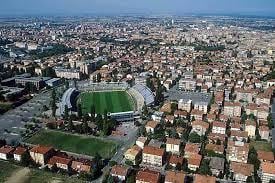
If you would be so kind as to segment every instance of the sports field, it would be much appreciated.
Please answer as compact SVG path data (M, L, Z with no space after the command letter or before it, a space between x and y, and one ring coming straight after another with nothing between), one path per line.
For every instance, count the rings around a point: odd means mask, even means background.
M134 107L134 104L132 99L130 95L125 91L106 91L102 92L86 92L81 94L79 98L78 102L80 102L82 106L83 113L90 113L91 109L91 106L94 105L97 114L104 114L104 111L107 110L107 112L115 113L116 112L121 112L132 111Z
M97 153L99 153L102 157L107 158L108 158L112 157L116 150L117 145L116 143L111 141L103 140L96 138L77 135L55 131L49 130L42 130L29 139L26 140L27 143L45 145L51 146L57 149L58 149L74 153L87 155L92 156L93 156Z

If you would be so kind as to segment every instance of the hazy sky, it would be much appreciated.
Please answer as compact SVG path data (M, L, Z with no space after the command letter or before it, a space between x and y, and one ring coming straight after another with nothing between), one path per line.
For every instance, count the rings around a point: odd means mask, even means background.
M230 14L232 13L258 15L275 15L275 0L1 0L0 5L0 15L11 15L52 14L65 14L69 15L82 14L120 14L133 13L137 14L141 13L152 14L188 14L207 13Z

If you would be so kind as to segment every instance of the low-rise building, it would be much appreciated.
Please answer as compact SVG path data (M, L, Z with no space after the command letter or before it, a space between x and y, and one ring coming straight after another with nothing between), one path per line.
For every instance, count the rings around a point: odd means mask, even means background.
M129 169L130 171L129 167L128 167L121 165L117 165L113 166L111 170L110 175L115 178L115 181L120 182L126 181L127 177L128 173L129 175Z
M150 146L145 146L143 150L142 159L142 163L146 165L153 166L161 167L163 165L164 161L165 150L163 149Z
M224 173L224 171L225 159L223 158L215 157L211 157L210 160L209 166L211 170L212 174L212 175L219 176L219 175Z
M136 176L136 183L160 183L161 176L159 172L154 171L146 169L144 170L139 170Z
M274 166L275 164L273 163L266 162L262 162L260 166L259 175L261 179L262 183L269 183L271 179L272 180L275 180L275 166Z
M180 154L181 141L179 139L167 138L166 143L166 152L171 152L176 154Z
M15 161L19 161L20 162L22 158L22 154L23 155L26 153L28 153L26 148L22 147L17 147L13 153L13 156Z
M165 179L165 183L184 183L185 181L185 174L183 172L167 171L166 172Z
M242 142L237 141L233 141L229 140L228 142L228 146L226 152L226 157L228 161L239 162L243 163L247 163L249 148L249 144Z
M216 183L216 177L205 175L196 174L194 177L194 179L193 183Z
M53 155L54 151L55 150L51 147L45 146L35 146L37 147L33 147L30 151L30 155L33 161L36 163L40 165L45 165L50 157Z
M11 158L12 158L12 154L14 150L14 148L9 146L4 146L0 148L0 159L7 160Z
M246 182L246 181L248 177L253 175L254 171L254 166L251 164L242 163L236 162L231 162L230 166L230 170L233 174L234 180L236 180L238 182Z
M205 134L209 127L209 123L199 120L196 120L192 122L192 128L191 133L195 132L196 133L201 136L205 135Z

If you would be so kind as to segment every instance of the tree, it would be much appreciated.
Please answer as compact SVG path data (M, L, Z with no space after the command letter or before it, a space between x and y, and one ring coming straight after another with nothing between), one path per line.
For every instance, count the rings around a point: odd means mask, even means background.
M253 176L248 176L246 180L247 183L253 183L254 181Z
M254 166L254 178L257 183L259 179L259 178L257 173L259 169L261 161L260 163L260 160L258 158L257 152L253 146L252 148L250 148L248 155L248 163L253 164Z
M196 133L194 132L189 135L189 139L188 140L192 143L200 143L201 141L201 137Z
M97 82L101 82L101 75L102 74L98 73L96 79L97 77Z
M82 125L83 132L86 134L89 133L90 129L88 125L88 123L86 119L85 117Z
M52 90L51 99L52 99L51 102L52 116L55 117L56 115L57 106L56 105L56 93L55 89Z
M65 80L65 88L68 89L69 89L69 81L67 80Z
M126 183L135 183L136 182L135 177L134 175L131 175L127 177Z
M143 115L146 117L148 117L148 109L146 103L144 101L143 111Z
M0 139L0 147L7 145L6 144L6 140L4 139Z
M81 119L83 114L82 113L82 107L80 103L79 103L77 107L77 110L78 118Z
M64 113L64 117L65 121L67 121L69 117L69 110L67 105L65 105Z
M71 131L75 130L74 129L74 125L72 121L72 120L71 116L68 123L68 129Z
M95 113L96 115L95 107L93 104L90 109L91 121L92 123L95 119Z
M273 122L271 114L269 114L267 118L268 122L268 126L270 130L271 129L273 128Z
M155 100L155 104L158 105L162 102L163 102L164 99L163 90L162 86L159 79L157 81L157 86Z
M211 173L212 175L211 170L209 166L209 162L210 164L209 160L203 159L200 167L198 171L199 174L207 175L211 175Z
M32 160L29 153L27 152L25 152L21 157L21 159L20 164L25 167L29 166L32 161Z

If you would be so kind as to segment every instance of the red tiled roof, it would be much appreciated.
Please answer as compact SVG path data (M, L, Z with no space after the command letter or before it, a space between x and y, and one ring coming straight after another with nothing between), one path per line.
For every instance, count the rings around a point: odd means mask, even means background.
M185 178L185 174L183 172L167 171L166 170L165 181L165 182L174 183L183 183Z
M168 138L166 140L166 144L170 144L179 145L181 144L181 140L180 139Z
M192 183L216 183L216 178L211 176L202 175L198 174L196 174L194 180L194 182Z
M148 154L159 156L164 156L165 150L160 148L149 146L145 146L143 150L143 153Z
M0 153L5 154L9 154L15 149L12 147L8 146L4 146L0 148Z
M258 150L257 152L258 156L258 159L262 160L273 161L274 161L274 156L273 152L269 151L270 152Z
M54 149L52 147L44 146L39 146L41 145L34 147L29 151L32 152L41 154L45 154Z
M125 166L121 165L116 165L112 167L111 172L112 175L124 176L128 176L127 175L129 168Z
M160 173L158 172L153 171L149 170L142 170L138 171L136 178L136 180L137 180L148 183L159 183L160 175Z
M271 174L275 175L275 164L273 163L266 162L262 162L261 165L262 172L265 173Z
M26 148L22 147L17 147L15 151L14 150L13 154L20 155L24 154L27 150Z
M48 163L48 164L53 165L57 163L67 165L69 165L71 161L71 159L57 156L53 156L52 159L51 157Z

